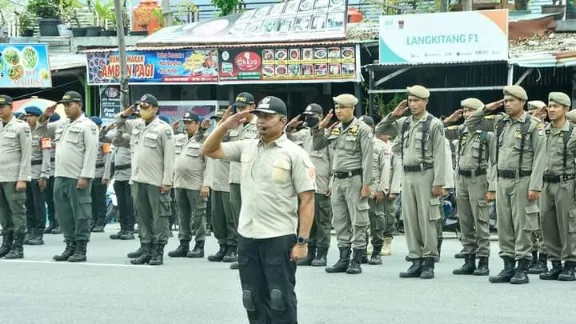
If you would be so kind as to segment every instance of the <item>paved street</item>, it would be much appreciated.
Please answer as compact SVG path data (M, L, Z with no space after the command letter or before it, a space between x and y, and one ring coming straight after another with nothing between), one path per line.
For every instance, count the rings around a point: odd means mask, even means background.
M160 267L130 266L125 254L137 248L137 241L111 241L108 236L114 228L109 226L106 234L94 234L88 248L88 264L55 263L51 261L52 255L60 253L64 246L61 235L45 235L46 245L37 247L26 246L26 259L22 261L0 260L0 324L103 323L181 323L224 324L247 323L241 302L240 286L237 272L228 269L228 264L212 263L206 260L178 259L165 258L165 265ZM436 279L428 281L417 279L399 279L398 274L410 265L403 260L407 250L404 237L398 236L393 243L393 256L385 257L383 266L363 266L364 273L356 276L341 274L326 275L323 268L299 267L297 275L297 292L299 300L299 324L396 323L440 323L444 324L509 323L527 324L560 323L573 324L576 313L573 306L576 288L576 283L544 282L531 274L531 285L489 284L487 277L453 276L450 271L462 263L452 255L460 250L460 243L455 239L445 240L442 259L436 268ZM206 253L210 254L218 250L214 237L209 237ZM500 271L501 263L494 253L491 266L493 273ZM333 241L328 261L333 264L338 253ZM177 244L176 238L172 238L167 250L175 248ZM493 251L497 251L497 242L492 242Z

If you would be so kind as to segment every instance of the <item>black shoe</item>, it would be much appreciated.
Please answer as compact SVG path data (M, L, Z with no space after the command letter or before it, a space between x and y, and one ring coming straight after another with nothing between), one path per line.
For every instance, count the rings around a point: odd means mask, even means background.
M530 268L529 266L528 273L531 274L539 274L543 273L547 271L547 254L544 254L540 253L540 257Z
M186 257L188 253L190 250L190 241L186 240L181 240L179 246L174 250L169 252L169 257Z
M368 264L373 265L381 265L382 263L381 255L382 245L374 245L373 247L373 251L369 261L368 260Z
M152 251L152 255L150 260L149 260L148 264L152 266L162 265L163 263L164 244L160 243L156 243Z
M3 235L3 242L1 246L0 247L0 258L2 258L7 255L10 251L13 243L14 237L13 232L4 232Z
M474 272L473 275L476 276L488 276L489 274L489 262L488 257L480 257L479 260L477 268Z
M151 260L152 254L152 244L141 244L141 246L138 251L135 252L134 251L132 255L136 255L136 252L138 252L139 253L137 257L131 260L130 261L131 264L136 265L140 265L147 264ZM131 253L127 255L130 257Z
M222 261L225 262L237 262L237 247L232 245L227 247L226 255L223 257Z
M138 258L142 255L144 247L144 244L141 243L139 248L136 251L128 253L127 256L129 258L133 259Z
M65 240L66 245L64 250L62 254L53 256L53 260L56 261L60 262L62 261L66 261L74 254L76 246L76 242L66 239L68 240Z
M212 262L221 262L226 254L227 247L225 244L221 244L219 250L216 254L208 256L208 260Z
M513 276L510 281L511 284L525 284L529 283L528 270L530 262L530 260L526 259L520 259L522 260L518 260L518 268Z
M347 274L358 274L362 273L362 269L361 266L362 260L365 254L365 249L354 249L353 252L353 256L351 260L350 264L346 271Z
M29 245L29 241L35 236L35 234L34 230L28 230L28 231L25 235L25 237L23 243L23 244L28 245Z
M52 228L51 234L62 234L62 232L59 226L57 227L53 229Z
M123 239L121 238L125 233L125 231L121 230L119 232L115 234L111 234L109 237L111 238L109 239L115 240L119 240Z
M539 277L542 280L558 280L559 276L563 271L562 266L562 262L559 260L554 260L556 261L552 261L551 260L552 268L545 272L540 274Z
M125 233L121 235L120 239L123 240L134 240L135 238L134 232L130 231L123 232Z
M406 272L401 272L400 275L401 278L416 278L420 277L422 271L423 265L422 259L414 259L411 266L410 266Z
M100 233L104 232L104 226L102 225L99 225L95 226L92 230L93 233Z
M321 248L317 250L316 258L311 262L311 266L318 267L326 266L327 262L327 254L328 250L323 248Z
M239 269L239 265L238 262L235 262L231 263L229 268L232 270L237 270Z
M28 241L28 244L31 245L44 245L43 236L43 231L36 231L36 233L32 239Z
M86 257L87 249L87 241L77 241L76 243L76 247L73 255L67 259L70 262L83 262L87 261L87 255Z
M308 253L306 257L296 262L297 265L302 266L310 266L313 260L315 259L316 255L316 248L317 247L309 245L311 246L308 246Z
M434 266L435 262L436 262L434 257L427 257L429 258L424 258L423 262L424 264L421 271L420 278L423 279L430 279L434 278Z
M196 241L195 245L193 249L194 250L189 251L186 256L189 258L203 258L204 256L204 249L205 241Z
M24 257L23 246L25 235L24 233L19 233L14 235L14 241L8 254L4 256L4 259L21 259Z
M558 277L559 282L560 281L576 281L575 272L576 263L571 261L565 261L563 270L562 271Z
M48 226L48 227L44 229L43 234L52 234L52 230L55 228L51 225Z
M366 247L363 251L361 260L361 264L368 264L369 260L367 255L368 255L367 249Z
M465 262L463 266L457 269L453 270L453 274L456 275L473 275L476 269L475 260L475 255L473 254L468 254L470 255L466 255Z
M339 247L340 253L340 257L338 261L332 267L328 267L324 269L328 273L341 273L346 272L346 271L350 265L350 257L351 251L349 247Z
M516 263L514 259L510 257L503 257L504 267L504 268L498 275L489 277L489 282L492 283L509 283L511 279L514 275L515 269L514 271L515 263Z

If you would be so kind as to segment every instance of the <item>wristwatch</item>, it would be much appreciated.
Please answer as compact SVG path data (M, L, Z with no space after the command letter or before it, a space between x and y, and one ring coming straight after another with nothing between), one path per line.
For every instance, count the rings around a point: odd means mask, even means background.
M308 238L303 238L305 237L298 236L297 239L297 244L302 245L307 244L309 240Z

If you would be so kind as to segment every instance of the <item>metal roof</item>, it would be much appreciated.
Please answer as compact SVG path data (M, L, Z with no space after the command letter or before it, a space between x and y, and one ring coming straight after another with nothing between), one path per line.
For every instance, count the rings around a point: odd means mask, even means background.
M86 55L80 54L66 53L68 54L54 54L49 56L50 68L51 71L56 71L76 68L85 67L87 63Z

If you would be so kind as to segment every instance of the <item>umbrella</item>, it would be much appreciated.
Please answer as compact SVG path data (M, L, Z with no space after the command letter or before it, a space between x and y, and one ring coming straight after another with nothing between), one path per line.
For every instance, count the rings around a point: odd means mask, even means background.
M56 104L56 102L49 100L36 97L31 97L31 98L14 101L12 107L14 112L20 112L24 113L27 107L35 106L39 108L43 111L48 107ZM55 111L61 116L62 119L66 117L64 110L64 106L62 104L58 104Z

